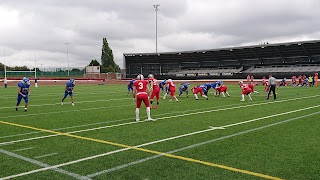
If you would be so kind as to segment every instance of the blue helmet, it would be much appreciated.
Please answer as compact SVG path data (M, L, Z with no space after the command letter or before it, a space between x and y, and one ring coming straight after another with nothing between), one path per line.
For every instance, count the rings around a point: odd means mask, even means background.
M24 83L26 83L30 80L26 77L24 77L23 80Z
M75 80L72 78L70 79L70 83L74 83Z

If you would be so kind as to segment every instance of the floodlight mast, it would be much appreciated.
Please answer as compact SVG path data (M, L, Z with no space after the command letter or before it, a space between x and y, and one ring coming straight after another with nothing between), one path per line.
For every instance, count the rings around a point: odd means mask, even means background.
M68 55L68 47L70 43L68 42L64 43L66 44L67 50L67 68L68 76L70 76L69 66Z
M152 6L155 8L156 16L156 29L155 27L156 35L156 45L155 43L156 47L156 55L158 52L157 48L158 50L157 45L158 44L157 41L158 32L157 17L157 13L159 9L157 8L161 5L160 4L156 4Z

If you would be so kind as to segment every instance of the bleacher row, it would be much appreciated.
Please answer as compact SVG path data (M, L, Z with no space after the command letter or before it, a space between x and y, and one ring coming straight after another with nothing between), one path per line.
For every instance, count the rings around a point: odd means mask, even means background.
M255 74L264 73L262 74L268 73L272 73L277 72L281 73L304 72L304 73L309 72L311 73L320 72L320 65L308 65L302 66L304 65L298 66L293 66L295 65L287 66L282 65L278 66L251 66L253 67L247 69L243 71L242 72L243 68L238 68L238 69L233 67L220 69L219 68L213 69L205 68L201 69L197 69L177 70L171 71L167 74L183 74L202 73L206 73L210 74L219 73L238 73Z

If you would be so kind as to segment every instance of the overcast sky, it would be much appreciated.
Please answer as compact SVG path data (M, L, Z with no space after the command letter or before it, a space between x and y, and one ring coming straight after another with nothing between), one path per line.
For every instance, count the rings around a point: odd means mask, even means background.
M146 53L155 52L155 12L152 4L160 4L158 14L158 52L197 50L220 48L233 46L254 45L264 42L274 43L320 39L320 0L314 0L0 0L0 38L1 58L0 62L4 63L4 57L8 66L23 66L34 67L35 61L38 67L67 67L67 47L66 42L70 43L68 47L69 67L85 67L92 59L96 59L100 62L102 42L102 38L106 37L114 53L116 63L123 69L123 53Z

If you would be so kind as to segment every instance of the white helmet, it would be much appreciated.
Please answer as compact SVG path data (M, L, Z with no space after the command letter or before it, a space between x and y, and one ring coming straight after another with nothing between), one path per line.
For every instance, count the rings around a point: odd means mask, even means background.
M171 82L172 82L172 79L169 79L166 81Z
M139 80L144 80L144 76L141 74L139 74L136 79Z
M243 81L239 81L239 84L243 84Z
M154 75L153 74L149 74L148 77L149 78L154 78Z

